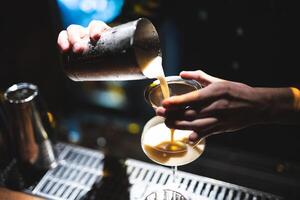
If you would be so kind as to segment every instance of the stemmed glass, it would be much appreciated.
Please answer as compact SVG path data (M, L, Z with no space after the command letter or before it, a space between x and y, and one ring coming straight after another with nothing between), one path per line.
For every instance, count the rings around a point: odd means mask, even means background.
M170 199L175 200L185 200L186 198L178 192L173 190L176 188L177 167L190 163L199 157L203 152L205 148L205 139L200 139L193 142L189 140L189 135L194 131L173 129L173 133L165 124L165 119L159 116L155 116L146 123L143 130L141 140L142 149L149 159L161 165L172 167L172 184L167 185L167 189L157 190L147 196L145 200L157 200L162 199L166 200ZM165 78L168 84L170 92L170 96L179 95L194 91L202 88L200 84L196 81L183 79L178 76L170 76ZM152 106L155 109L162 105L163 97L161 90L159 81L157 79L147 87L145 91L145 98L148 104Z

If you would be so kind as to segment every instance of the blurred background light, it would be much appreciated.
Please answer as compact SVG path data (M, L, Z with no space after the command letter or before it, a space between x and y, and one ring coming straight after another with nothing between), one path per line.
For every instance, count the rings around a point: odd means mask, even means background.
M78 143L80 141L81 137L80 131L79 133L77 130L70 130L69 133L68 138L69 142L74 143Z
M87 87L85 87L89 101L95 105L102 107L116 109L121 109L126 107L127 103L126 91L124 89L122 83L118 82L105 82L107 83L102 83L102 87L96 88L97 84L95 87L89 87L87 86L92 86L86 84Z
M57 0L58 6L60 10L63 24L64 28L65 28L71 24L78 24L83 26L87 26L91 20L99 20L103 21L107 23L111 22L117 17L121 14L123 5L124 5L124 0Z
M139 124L134 122L132 122L128 124L127 129L130 134L138 134L140 132L141 128Z

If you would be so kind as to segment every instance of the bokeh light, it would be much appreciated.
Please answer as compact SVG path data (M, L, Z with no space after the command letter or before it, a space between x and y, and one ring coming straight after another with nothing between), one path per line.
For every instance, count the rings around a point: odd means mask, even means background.
M111 22L117 17L121 14L123 5L124 5L124 0L57 0L59 9L61 13L62 21L64 28L65 28L71 24L78 24L83 26L87 26L91 20L99 20L103 21L107 23Z

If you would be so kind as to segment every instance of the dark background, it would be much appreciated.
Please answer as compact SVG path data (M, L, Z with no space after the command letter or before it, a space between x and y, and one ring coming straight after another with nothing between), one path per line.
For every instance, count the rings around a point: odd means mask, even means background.
M164 63L164 67L167 75L176 75L182 70L193 70L200 69L216 77L245 83L254 86L277 87L295 86L300 84L298 69L299 65L299 34L298 30L300 16L296 5L286 1L274 0L253 1L247 0L207 1L198 0L173 1L157 1L159 6L154 8L148 6L147 1L126 1L122 14L112 23L116 24L142 17L148 17L158 29L161 39ZM43 1L37 0L31 1L7 2L1 6L1 11L0 86L1 93L12 84L20 82L30 82L39 86L41 94L49 109L56 117L59 131L58 137L74 143L68 132L71 124L81 123L83 118L90 123L82 125L81 129L93 134L97 123L101 133L95 133L108 140L115 141L113 132L124 131L122 137L132 138L126 128L128 123L135 122L141 126L156 113L144 102L143 91L145 87L152 80L141 80L122 83L121 87L125 92L127 100L126 106L120 109L110 109L93 104L85 98L92 91L101 89L105 83L80 83L69 80L63 72L59 54L56 44L56 39L59 31L63 29L60 19L60 15L54 0ZM264 125L245 129L236 133L219 135L209 138L208 145L214 146L221 149L229 149L237 153L244 152L274 158L280 163L299 163L300 139L299 126ZM81 145L98 146L90 140L93 136L85 135L74 142ZM142 11L137 11L133 8L137 3L142 7ZM102 124L97 122L97 118L90 116L98 116Z

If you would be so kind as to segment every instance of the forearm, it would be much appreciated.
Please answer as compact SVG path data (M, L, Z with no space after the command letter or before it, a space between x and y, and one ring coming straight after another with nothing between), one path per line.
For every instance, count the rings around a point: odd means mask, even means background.
M296 88L291 88L285 87L287 88L256 88L257 93L260 98L264 103L265 107L264 112L265 112L264 119L263 123L270 123L287 124L291 124L300 125L300 91Z

